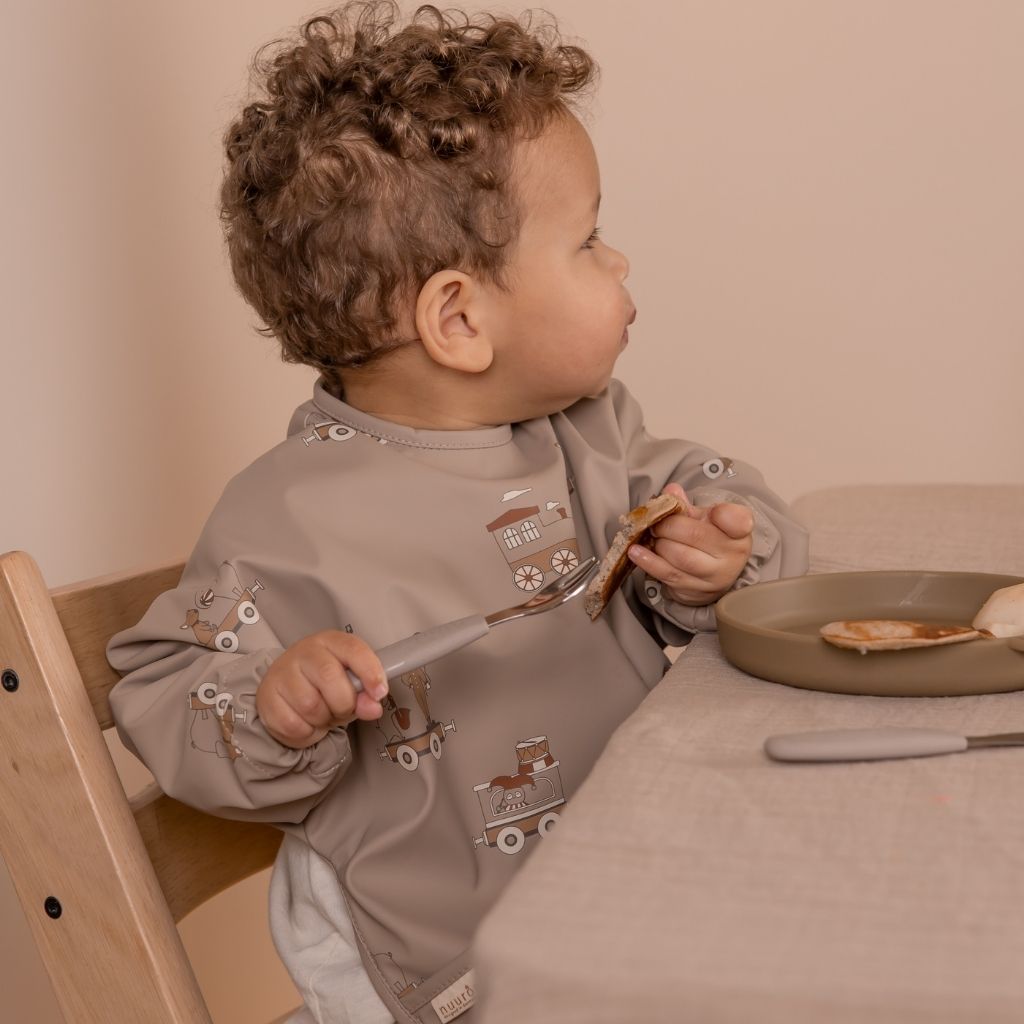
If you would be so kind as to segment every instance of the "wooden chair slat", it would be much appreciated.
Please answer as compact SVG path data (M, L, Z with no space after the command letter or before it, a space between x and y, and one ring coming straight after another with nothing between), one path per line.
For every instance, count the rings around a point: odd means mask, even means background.
M161 888L176 922L215 895L272 864L283 837L280 831L262 823L250 823L218 818L193 809L163 794L155 783L131 800L132 810Z
M108 1024L113 1021L147 1024L209 1024L210 1018L134 820L46 586L34 561L22 551L0 555L0 669L18 674L0 692L0 847L65 1018L78 1024ZM45 908L57 909L52 900L60 901L60 916L52 917Z
M101 729L110 728L113 724L109 703L109 692L120 678L106 660L106 645L114 634L135 624L159 594L176 586L182 575L184 560L178 560L155 568L100 577L54 589L50 595Z
M110 636L136 623L156 597L179 582L183 561L89 580L48 591L38 567L28 553L16 551L0 555L0 669L17 673L17 684L0 688L0 847L62 1011L75 1024L212 1024L175 923L208 899L272 863L283 835L270 825L224 820L198 812L161 793L154 784L129 803L100 730L112 726L108 694L119 678L105 660ZM60 915L51 917L45 908L50 897L60 902Z

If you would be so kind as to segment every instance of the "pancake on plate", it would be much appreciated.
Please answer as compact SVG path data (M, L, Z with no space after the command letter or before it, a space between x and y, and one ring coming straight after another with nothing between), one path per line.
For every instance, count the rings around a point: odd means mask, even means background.
M959 626L937 626L914 621L877 619L873 620L848 620L831 622L821 627L820 632L824 640L838 647L857 650L863 653L881 650L896 650L957 643L972 640L989 634L984 630Z

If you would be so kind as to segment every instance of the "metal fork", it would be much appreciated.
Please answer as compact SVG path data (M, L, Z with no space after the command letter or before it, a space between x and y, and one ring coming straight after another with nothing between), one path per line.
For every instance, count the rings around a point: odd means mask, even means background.
M486 615L471 615L420 632L379 649L375 652L380 659L389 680L405 672L428 663L465 646L485 636L493 626L556 608L584 590L597 564L597 556L591 556L573 570L551 582L523 603ZM363 690L362 681L349 670L349 678L357 693Z

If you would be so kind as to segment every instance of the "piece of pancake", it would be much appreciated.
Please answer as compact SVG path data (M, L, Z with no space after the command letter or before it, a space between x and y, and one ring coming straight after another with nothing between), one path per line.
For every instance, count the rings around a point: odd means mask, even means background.
M677 511L685 511L685 506L673 494L660 494L618 518L621 527L614 537L607 553L587 588L584 597L584 608L592 620L596 620L606 606L613 595L635 566L628 556L630 545L637 544L653 548L654 539L650 531L655 524Z
M953 626L937 626L914 621L898 620L848 620L828 623L820 628L820 633L824 640L838 647L853 649L866 653L870 651L907 649L964 642L986 635L984 631L969 627Z

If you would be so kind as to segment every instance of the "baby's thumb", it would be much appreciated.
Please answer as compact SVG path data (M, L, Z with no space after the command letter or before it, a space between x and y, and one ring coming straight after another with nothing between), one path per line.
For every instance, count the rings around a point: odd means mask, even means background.
M693 519L703 520L708 517L709 509L706 507L698 507L691 504L687 495L682 486L675 482L670 482L663 487L661 494L670 494L677 498L682 504L686 515Z
M670 494L677 498L682 502L684 506L689 507L689 500L685 491L681 485L675 482L670 482L663 487L661 494Z
M732 539L737 540L745 538L753 531L753 512L745 506L734 503L719 503L712 508L709 518L716 527Z

